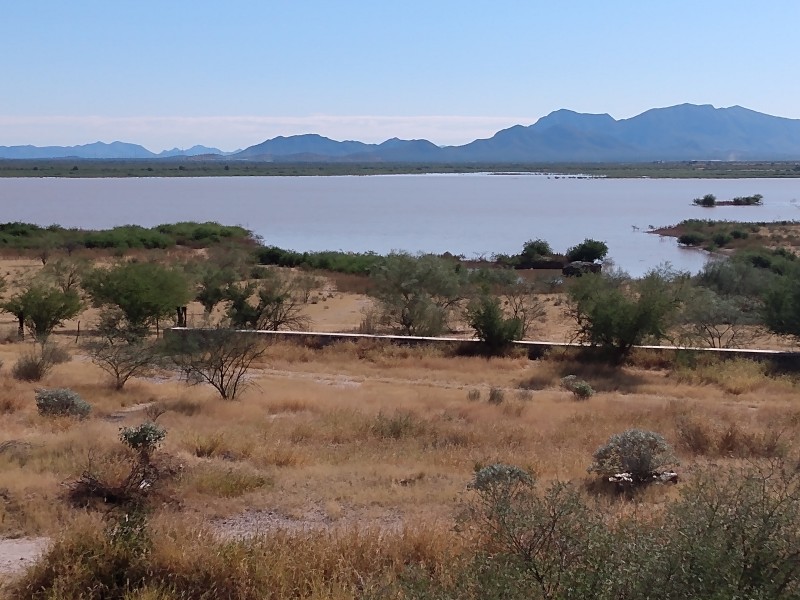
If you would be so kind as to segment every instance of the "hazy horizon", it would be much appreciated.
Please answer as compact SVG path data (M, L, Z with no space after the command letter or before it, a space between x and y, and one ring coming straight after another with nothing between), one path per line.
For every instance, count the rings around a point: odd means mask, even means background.
M746 107L762 113L800 119L800 81L787 75L787 57L794 56L794 25L800 18L800 3L781 0L754 8L717 0L617 6L577 0L568 7L512 0L497 3L427 2L412 0L399 6L355 0L351 2L253 3L235 0L222 5L205 1L116 3L88 0L75 4L43 0L32 11L26 3L9 3L0 26L0 46L7 58L3 77L7 92L0 99L0 145L81 145L98 141L128 141L156 151L200 144L230 151L276 137L310 133L374 143L393 137L427 139L438 145L459 145L516 124L527 125L562 107L584 113L607 113L617 119L629 118L648 109L686 103Z

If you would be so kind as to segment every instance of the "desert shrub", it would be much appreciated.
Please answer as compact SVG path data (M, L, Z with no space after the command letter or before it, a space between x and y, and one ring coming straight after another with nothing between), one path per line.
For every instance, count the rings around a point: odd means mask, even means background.
M577 381L573 386L572 392L575 397L579 399L587 399L595 393L593 389L589 383L585 381Z
M712 239L715 245L722 247L726 245L732 241L733 237L729 234L725 232L720 232L713 235Z
M699 233L693 232L683 234L678 237L678 243L685 246L699 246L703 244L706 240L705 236Z
M22 354L12 367L12 376L16 379L22 381L41 381L52 369L57 364L68 362L71 358L68 352L55 344L50 343L46 343L42 345L36 345L30 350Z
M571 392L576 399L580 399L582 400L587 399L596 393L589 383L584 380L578 378L574 375L567 375L561 379L561 387Z
M733 229L731 232L731 237L734 239L746 239L749 237L749 233L746 231L739 229Z
M528 472L516 466L499 463L495 463L482 468L476 471L473 478L468 487L477 491L482 494L492 496L496 499L501 496L506 497L513 494L514 489L521 487L529 487L533 485L534 479Z
M16 412L22 408L22 403L18 397L13 395L4 395L0 397L0 415L7 414L11 414Z
M241 392L254 382L246 377L254 363L264 355L266 348L258 337L240 333L234 330L219 327L215 329L193 330L184 336L176 336L169 340L166 350L176 369L180 371L190 384L206 383L212 386L224 400L235 400Z
M487 402L494 405L502 404L505 399L505 394L503 390L499 388L493 387L490 390Z
M469 401L475 402L480 400L481 396L481 391L478 389L470 389L467 393L467 397Z
M656 432L634 429L629 429L624 432L611 436L606 444L598 448L593 455L594 463L588 468L589 472L595 472L605 477L628 472L633 478L635 483L643 483L651 479L653 475L666 467L677 464L677 460L665 438Z
M525 401L525 402L533 400L533 392L529 389L519 389L516 393L516 398L521 401Z
M37 390L35 394L37 409L40 415L47 416L69 416L81 418L86 418L89 414L91 410L91 406L85 401L74 391L66 388L60 388L56 389L43 389Z
M446 598L545 599L599 597L593 587L605 578L612 565L610 547L597 510L594 514L584 502L579 491L567 484L555 482L542 492L537 491L533 477L520 467L495 463L478 471L469 487L472 493L466 500L462 518L467 528L478 540L478 546L459 573L464 578L455 585L464 587L445 594L432 594L427 597Z
M393 415L388 416L382 412L378 413L370 427L371 432L377 437L381 439L392 439L396 440L408 437L412 437L421 433L425 430L425 424L417 416L410 412L404 411L398 411Z
M152 422L146 422L137 426L121 428L120 433L120 441L133 450L142 454L152 454L158 447L164 439L166 435L166 430Z
M159 484L162 479L176 475L181 469L162 461L154 462L153 454L165 437L167 431L149 421L138 426L120 428L119 439L131 452L122 453L124 462L119 465L123 468L110 475L96 469L90 453L86 468L78 479L68 484L67 497L75 507L102 509L110 524L114 524L116 518L127 520L131 515L131 511L146 511L154 497L159 497L160 502L174 502L169 497L162 494L159 489Z
M483 347L486 354L491 355L502 354L510 345L513 341L522 338L523 323L521 319L513 317L509 318L505 317L498 298L484 294L482 297L471 303L466 312L467 321L474 330Z
M684 279L683 274L666 269L653 269L642 278L634 282L628 282L625 278L612 275L587 274L575 281L569 288L570 314L577 324L576 339L601 351L614 361L621 362L632 349L648 340L657 341L665 337L672 316L680 306Z

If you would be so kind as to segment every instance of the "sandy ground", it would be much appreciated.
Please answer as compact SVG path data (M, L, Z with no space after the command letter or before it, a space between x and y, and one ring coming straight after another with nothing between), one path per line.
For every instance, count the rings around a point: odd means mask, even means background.
M46 549L50 542L49 538L38 537L30 538L0 539L0 577L16 574L33 564Z

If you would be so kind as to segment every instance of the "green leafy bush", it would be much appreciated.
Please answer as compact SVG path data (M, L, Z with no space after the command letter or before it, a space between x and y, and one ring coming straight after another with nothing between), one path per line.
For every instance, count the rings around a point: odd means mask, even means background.
M40 389L35 392L36 403L39 414L43 416L68 416L82 418L86 418L91 411L91 406L85 401L74 391L66 388L59 388L55 389Z
M512 342L521 338L523 325L521 320L513 317L507 318L504 314L498 298L491 296L485 295L470 304L466 314L469 323L482 343L486 353L490 355L501 354L510 346Z
M701 246L706 240L705 236L699 233L693 232L683 234L678 237L678 243L685 246L689 246L693 247L697 246Z
M152 422L146 422L134 427L126 427L120 429L120 441L133 450L142 453L151 453L157 449L166 436L166 430Z
M566 255L569 262L580 261L593 262L597 260L602 260L608 254L608 245L604 242L588 238L579 244L568 249Z
M693 200L693 204L698 206L705 207L712 207L716 206L717 200L716 196L713 194L707 194L700 198L696 198Z

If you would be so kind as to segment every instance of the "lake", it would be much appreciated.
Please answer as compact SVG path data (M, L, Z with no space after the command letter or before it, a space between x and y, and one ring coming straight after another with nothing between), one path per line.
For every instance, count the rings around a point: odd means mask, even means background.
M637 276L667 260L676 268L697 272L706 260L705 252L679 248L675 240L646 233L648 228L673 224L687 218L768 221L800 219L800 180L790 179L616 179L561 177L531 174L450 174L319 177L112 178L106 179L0 178L0 221L25 221L45 225L56 223L67 227L104 228L125 224L148 226L188 220L242 225L263 237L265 243L299 251L312 250L450 252L471 257L518 253L526 240L538 238L546 239L556 251L563 251L588 237L607 242L615 265ZM690 201L710 192L722 200L759 193L764 196L764 206L702 208L693 206Z

